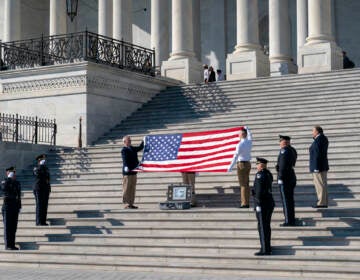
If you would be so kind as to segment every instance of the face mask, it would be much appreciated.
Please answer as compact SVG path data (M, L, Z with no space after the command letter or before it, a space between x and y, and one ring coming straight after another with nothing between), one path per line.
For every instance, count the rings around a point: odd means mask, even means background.
M15 173L13 172L9 172L8 177L9 178L13 178Z
M40 161L40 165L44 165L46 160L45 159Z

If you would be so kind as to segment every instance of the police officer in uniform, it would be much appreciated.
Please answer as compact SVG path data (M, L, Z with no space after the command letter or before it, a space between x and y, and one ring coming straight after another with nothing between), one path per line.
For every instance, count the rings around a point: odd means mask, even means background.
M278 173L278 185L279 185L285 219L285 221L281 226L295 226L296 224L294 204L294 191L296 184L296 177L294 169L296 162L297 154L296 150L292 147L290 147L290 137L288 136L279 135L280 141L280 151L277 162L276 169Z
M36 177L35 182L33 188L33 192L35 197L36 203L36 226L45 226L49 225L46 222L49 196L51 191L50 180L50 175L49 170L46 165L46 156L43 154L36 157L37 163L38 161L38 166L34 168L33 172Z
M256 256L268 255L272 255L271 244L271 218L275 205L274 200L272 194L272 187L273 177L271 173L267 168L267 159L257 157L256 167L258 172L256 173L255 178L253 191L253 196L254 198L256 215L258 223L258 228L260 239L261 248L259 252L255 253Z
M17 229L18 220L18 216L21 208L21 188L20 184L16 179L16 171L14 167L6 168L6 179L2 182L1 187L4 201L3 202L2 211L4 227L4 241L6 250L19 250L19 248L15 246L15 237Z

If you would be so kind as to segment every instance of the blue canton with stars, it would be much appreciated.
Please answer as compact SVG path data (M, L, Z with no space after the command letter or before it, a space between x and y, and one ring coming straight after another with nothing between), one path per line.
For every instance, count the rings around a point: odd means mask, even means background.
M178 152L181 142L182 138L182 134L168 134L164 135L145 136L145 144L143 156L143 161L159 161L176 160Z

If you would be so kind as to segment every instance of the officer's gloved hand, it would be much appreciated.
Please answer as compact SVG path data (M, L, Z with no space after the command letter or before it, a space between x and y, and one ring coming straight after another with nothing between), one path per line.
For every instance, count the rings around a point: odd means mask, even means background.
M248 127L246 126L243 127L245 128L243 129L248 130Z
M256 206L255 210L257 211L255 212L261 212L261 207L260 206Z
M314 170L314 173L319 173L319 170Z
M282 185L283 183L283 181L282 180L278 180L278 185Z
M126 166L125 165L124 170L126 173L129 172L129 168Z

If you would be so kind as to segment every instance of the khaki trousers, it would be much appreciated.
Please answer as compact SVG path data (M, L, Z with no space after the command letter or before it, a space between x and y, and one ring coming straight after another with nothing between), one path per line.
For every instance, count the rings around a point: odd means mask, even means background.
M129 205L134 205L136 187L137 177L136 173L135 175L124 175L123 178L123 203Z
M191 186L192 194L191 204L194 205L196 205L195 187L195 172L181 172L182 176L183 184L186 184Z
M328 199L327 180L327 171L322 171L324 172L314 173L313 174L313 178L316 191L318 199L317 205L326 206L328 205Z
M241 190L241 205L249 205L250 195L249 178L251 167L251 166L250 162L238 162L237 165L237 171L238 179Z

